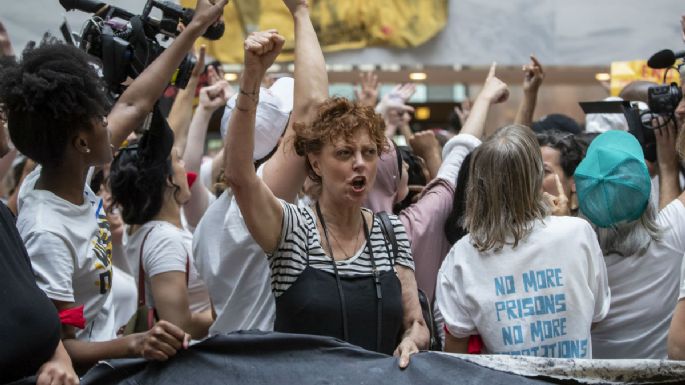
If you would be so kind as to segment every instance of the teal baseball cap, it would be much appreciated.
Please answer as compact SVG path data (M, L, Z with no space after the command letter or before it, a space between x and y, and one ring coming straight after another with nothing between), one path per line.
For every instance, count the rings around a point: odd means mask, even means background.
M595 138L589 146L585 157L576 170L574 176L580 209L583 215L596 225L603 228L610 227L620 222L637 220L646 208L649 201L651 190L651 179L644 159L644 155L640 144L633 135L624 131L612 130L604 133Z

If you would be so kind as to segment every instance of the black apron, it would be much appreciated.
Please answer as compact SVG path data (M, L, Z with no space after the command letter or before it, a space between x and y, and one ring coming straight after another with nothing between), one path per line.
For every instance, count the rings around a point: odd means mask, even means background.
M332 253L325 224L317 202L316 210L329 246L334 273L312 268L309 264L309 254L307 249L306 266L293 285L276 299L276 315L274 330L281 332L330 336L343 340L366 349L387 354L392 354L397 345L402 327L403 310L401 285L394 271L378 272L371 245L368 227L362 213L366 242L373 268L373 275L360 277L340 277ZM388 255L392 267L394 264L392 258Z

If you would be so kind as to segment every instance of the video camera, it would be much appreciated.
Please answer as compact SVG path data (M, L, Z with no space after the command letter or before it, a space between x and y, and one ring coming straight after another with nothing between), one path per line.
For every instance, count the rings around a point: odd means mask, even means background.
M673 115L676 108L682 98L682 94L681 87L674 83L651 87L648 90L648 103L650 111L655 114L664 115ZM675 52L671 50L665 49L654 54L648 59L647 64L650 68L657 69L665 69L664 76L664 84L666 81L668 71L674 68L680 69L684 64L674 65L678 59L685 57L685 51Z
M60 4L68 11L74 9L93 14L82 30L79 47L89 54L101 59L104 79L111 92L118 94L123 90L122 84L128 77L135 78L164 51L165 47L160 44L157 36L162 34L162 41L178 36L178 23L188 24L194 16L194 11L180 6L169 1L147 0L141 15L135 15L123 9L104 3L92 0L60 0ZM187 54L170 82L180 88L184 88L187 84L197 59L191 54ZM222 21L209 27L203 36L212 40L218 39L223 35L225 26ZM162 11L162 17L159 21L149 16L154 7Z
M637 138L643 149L645 159L655 162L657 158L655 130L663 128L672 123L676 123L675 111L683 96L681 86L675 83L650 86L647 91L647 109L643 103L624 101L581 102L580 106L586 114L622 114L626 121L629 132ZM673 68L682 68L684 64L674 66L678 58L685 57L685 51L676 53L669 50L663 50L652 56L648 61L648 66L655 69L667 69L664 73L664 83L666 82L668 71Z

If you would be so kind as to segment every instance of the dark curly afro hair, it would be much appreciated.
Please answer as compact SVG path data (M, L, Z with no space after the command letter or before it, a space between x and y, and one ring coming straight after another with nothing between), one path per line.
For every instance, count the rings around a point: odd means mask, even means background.
M109 107L104 87L97 74L91 57L75 47L65 44L46 34L38 47L34 42L29 43L24 51L20 62L4 63L0 68L0 101L3 105L7 114L10 137L18 150L41 165L60 165L69 141L81 130L91 130L93 119L105 115Z

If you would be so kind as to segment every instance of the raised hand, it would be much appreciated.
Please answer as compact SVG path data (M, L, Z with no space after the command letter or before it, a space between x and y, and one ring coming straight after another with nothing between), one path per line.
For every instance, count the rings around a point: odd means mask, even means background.
M543 82L545 75L543 68L540 63L534 55L530 55L531 63L527 64L522 67L524 74L523 88L524 92L537 92L539 88Z
M286 5L290 12L294 14L298 9L304 8L308 8L308 4L307 0L283 0L284 4Z
M193 52L196 56L196 63L192 71L191 76L195 78L199 78L200 75L204 72L205 66L205 61L206 47L203 43L199 49L199 53Z
M565 194L559 176L555 173L555 182L558 194L557 196L544 192L543 193L544 196L548 201L552 209L552 215L559 216L566 216L570 215L570 210L568 204L568 198Z
M509 92L507 84L502 81L496 77L496 63L493 63L491 66L482 91L479 96L486 98L491 104L503 103L507 100L509 96Z
M413 151L415 155L419 156L425 159L437 151L439 155L440 145L433 131L429 130L425 130L416 133L409 138L408 142Z
M378 99L378 79L377 75L373 72L368 72L360 74L360 85L355 89L355 93L356 97L360 104L367 106L375 107Z
M387 104L383 115L386 125L396 126L400 126L404 124L408 124L411 119L410 113L414 113L414 107L401 103L394 103L390 102L392 103Z
M285 39L274 29L264 31L251 33L244 42L245 58L245 71L250 73L259 77L260 81L267 69L271 66L282 49Z
M397 98L401 99L405 103L412 97L416 90L416 85L413 83L406 83L395 86L387 96L392 99L393 98Z
M220 21L223 14L223 10L229 0L197 0L195 9L195 13L190 24L197 24L201 29L203 34L212 24Z
M221 80L210 86L204 87L200 89L199 106L208 111L212 112L219 108L224 106L228 100L234 93L232 88L227 81Z

